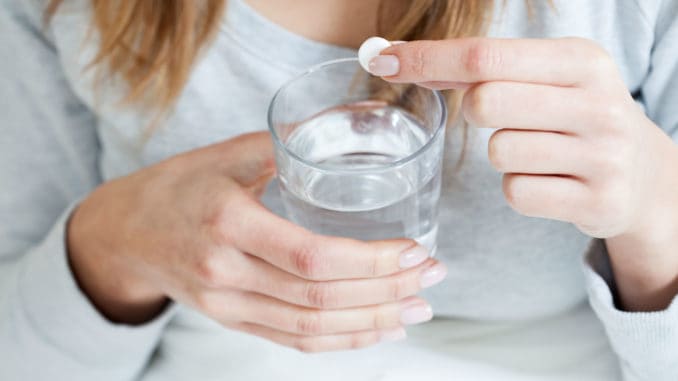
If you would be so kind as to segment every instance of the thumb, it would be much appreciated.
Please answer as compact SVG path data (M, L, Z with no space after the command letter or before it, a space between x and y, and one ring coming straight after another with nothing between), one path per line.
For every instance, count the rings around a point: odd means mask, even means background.
M223 167L227 175L244 187L252 189L255 193L260 192L266 184L275 173L275 163L273 145L269 132L255 132L241 135L228 141L223 144L223 154L221 158Z

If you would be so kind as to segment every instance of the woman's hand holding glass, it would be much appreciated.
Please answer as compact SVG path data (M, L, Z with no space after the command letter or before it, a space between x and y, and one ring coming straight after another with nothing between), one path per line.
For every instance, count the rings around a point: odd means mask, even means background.
M195 308L227 327L251 333L284 345L311 352L356 348L404 337L403 326L429 320L432 315L429 305L415 293L442 280L446 272L444 265L428 257L426 250L405 239L374 242L364 242L343 238L316 235L273 214L256 199L275 170L269 133L254 133L180 155L102 185L79 205L69 223L68 240L71 264L81 287L104 315L117 322L141 323L154 317L170 298Z

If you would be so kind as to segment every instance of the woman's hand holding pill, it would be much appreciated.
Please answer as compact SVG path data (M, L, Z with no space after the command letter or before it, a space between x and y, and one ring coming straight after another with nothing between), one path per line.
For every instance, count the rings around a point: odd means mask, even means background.
M437 41L417 41L388 47L369 60L369 71L389 81L413 83L430 88L464 90L462 112L471 125L496 129L489 142L489 160L496 169L504 174L503 189L508 203L521 214L571 222L588 235L606 239L623 306L633 310L663 309L678 291L678 173L678 146L647 117L631 96L612 58L592 41L576 38L532 40L524 39L508 40L475 38Z
M263 207L256 198L275 171L269 133L255 133L176 156L127 176L104 184L80 204L70 221L68 239L71 264L81 287L104 314L113 320L129 323L141 323L154 317L169 298L193 307L227 327L251 333L303 351L321 351L356 348L405 337L403 326L429 320L432 316L431 307L414 294L442 280L446 273L445 267L429 257L427 251L410 240L363 242L349 239L316 235L275 215Z

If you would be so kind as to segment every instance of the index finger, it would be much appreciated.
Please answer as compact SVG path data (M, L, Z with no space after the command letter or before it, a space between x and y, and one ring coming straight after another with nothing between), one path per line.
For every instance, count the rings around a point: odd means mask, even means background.
M409 239L398 239L366 242L347 238L324 236L315 234L272 213L254 199L250 199L245 207L241 205L237 216L232 216L238 223L232 237L239 249L264 260L279 268L303 278L317 281L379 277L395 273L422 263L429 257L428 250Z
M441 82L474 83L492 81L510 81L536 83L564 86L575 86L599 78L601 69L609 72L611 60L604 50L591 41L578 38L544 39L503 39L481 38L461 38L435 41L416 41L394 45L380 52L380 56L395 56L399 63L399 71L395 75L384 77L386 81L419 83L436 81Z

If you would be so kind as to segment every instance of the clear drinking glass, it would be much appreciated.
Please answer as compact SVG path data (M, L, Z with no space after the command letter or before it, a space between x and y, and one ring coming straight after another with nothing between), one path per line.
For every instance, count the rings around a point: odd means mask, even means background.
M370 240L406 237L414 239L434 252L438 227L438 212L445 127L447 112L444 99L438 92L411 85L392 85L367 73L360 67L357 59L350 58L331 61L316 66L288 82L276 94L269 105L268 121L275 145L277 173L284 206L290 220L317 233Z

